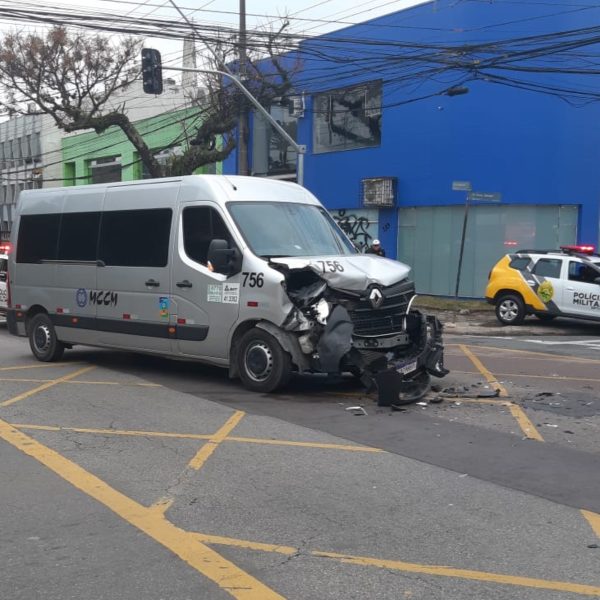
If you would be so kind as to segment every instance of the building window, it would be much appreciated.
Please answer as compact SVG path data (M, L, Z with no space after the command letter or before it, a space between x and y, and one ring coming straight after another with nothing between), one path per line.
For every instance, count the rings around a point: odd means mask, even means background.
M521 248L556 248L561 245L577 243L578 206L508 205L473 205L469 210L460 281L459 295L480 298L484 296L489 272L502 256ZM454 294L460 249L461 234L464 221L464 205L403 208L399 209L398 261L411 265L417 293L449 296Z
M31 138L31 151L34 161L41 161L41 151L40 132L34 132Z
M264 176L291 175L296 174L296 150L260 115L254 112L253 127L253 146L252 169L254 175ZM287 133L295 140L297 139L297 117L291 115L287 106L271 105L270 114Z
M31 136L32 135L28 134L25 139L25 147L26 151L25 154L26 162L31 162L33 161L33 157L31 143Z
M121 173L122 169L120 156L114 156L112 157L100 158L92 160L89 164L90 166L91 183L99 183L120 182L122 179Z
M318 153L377 146L381 143L381 113L382 85L381 80L362 85L332 91L314 96L313 107L313 152Z

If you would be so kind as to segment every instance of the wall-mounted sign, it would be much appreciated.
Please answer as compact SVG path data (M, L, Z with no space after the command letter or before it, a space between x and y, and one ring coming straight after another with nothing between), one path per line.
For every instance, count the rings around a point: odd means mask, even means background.
M469 192L468 197L469 201L499 202L501 202L502 198L502 193L478 192Z
M472 190L472 186L470 181L453 181L452 184L452 190L455 191L465 191L469 192Z
M367 208L374 207L393 207L396 205L397 187L397 178L393 177L380 177L374 178L362 179L362 192L361 196L362 206Z

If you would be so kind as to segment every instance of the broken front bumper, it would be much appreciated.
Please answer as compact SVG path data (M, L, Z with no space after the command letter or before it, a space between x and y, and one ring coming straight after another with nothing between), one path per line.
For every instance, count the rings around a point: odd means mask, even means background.
M389 360L385 368L373 374L378 390L378 405L385 406L414 402L426 395L430 386L430 376L443 377L449 372L444 366L442 334L443 327L440 321L434 316L425 316L415 312L407 316L407 332L415 344L415 351L401 357Z

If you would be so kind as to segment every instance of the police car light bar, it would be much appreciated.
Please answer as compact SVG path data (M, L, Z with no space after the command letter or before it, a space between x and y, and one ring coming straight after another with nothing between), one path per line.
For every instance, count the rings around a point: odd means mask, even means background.
M595 245L565 245L560 247L561 250L569 252L576 252L584 254L593 254L595 251Z

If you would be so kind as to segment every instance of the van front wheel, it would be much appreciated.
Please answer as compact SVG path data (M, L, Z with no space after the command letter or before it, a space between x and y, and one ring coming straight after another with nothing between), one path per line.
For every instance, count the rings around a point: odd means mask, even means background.
M29 325L28 335L31 351L38 360L44 362L52 362L60 360L64 352L64 346L57 338L55 329L48 315L44 314L39 314L34 316Z
M267 332L258 328L252 328L243 335L239 343L237 355L239 374L244 386L251 390L264 393L272 392L284 386L290 379L292 370L290 354L286 353L277 340Z

